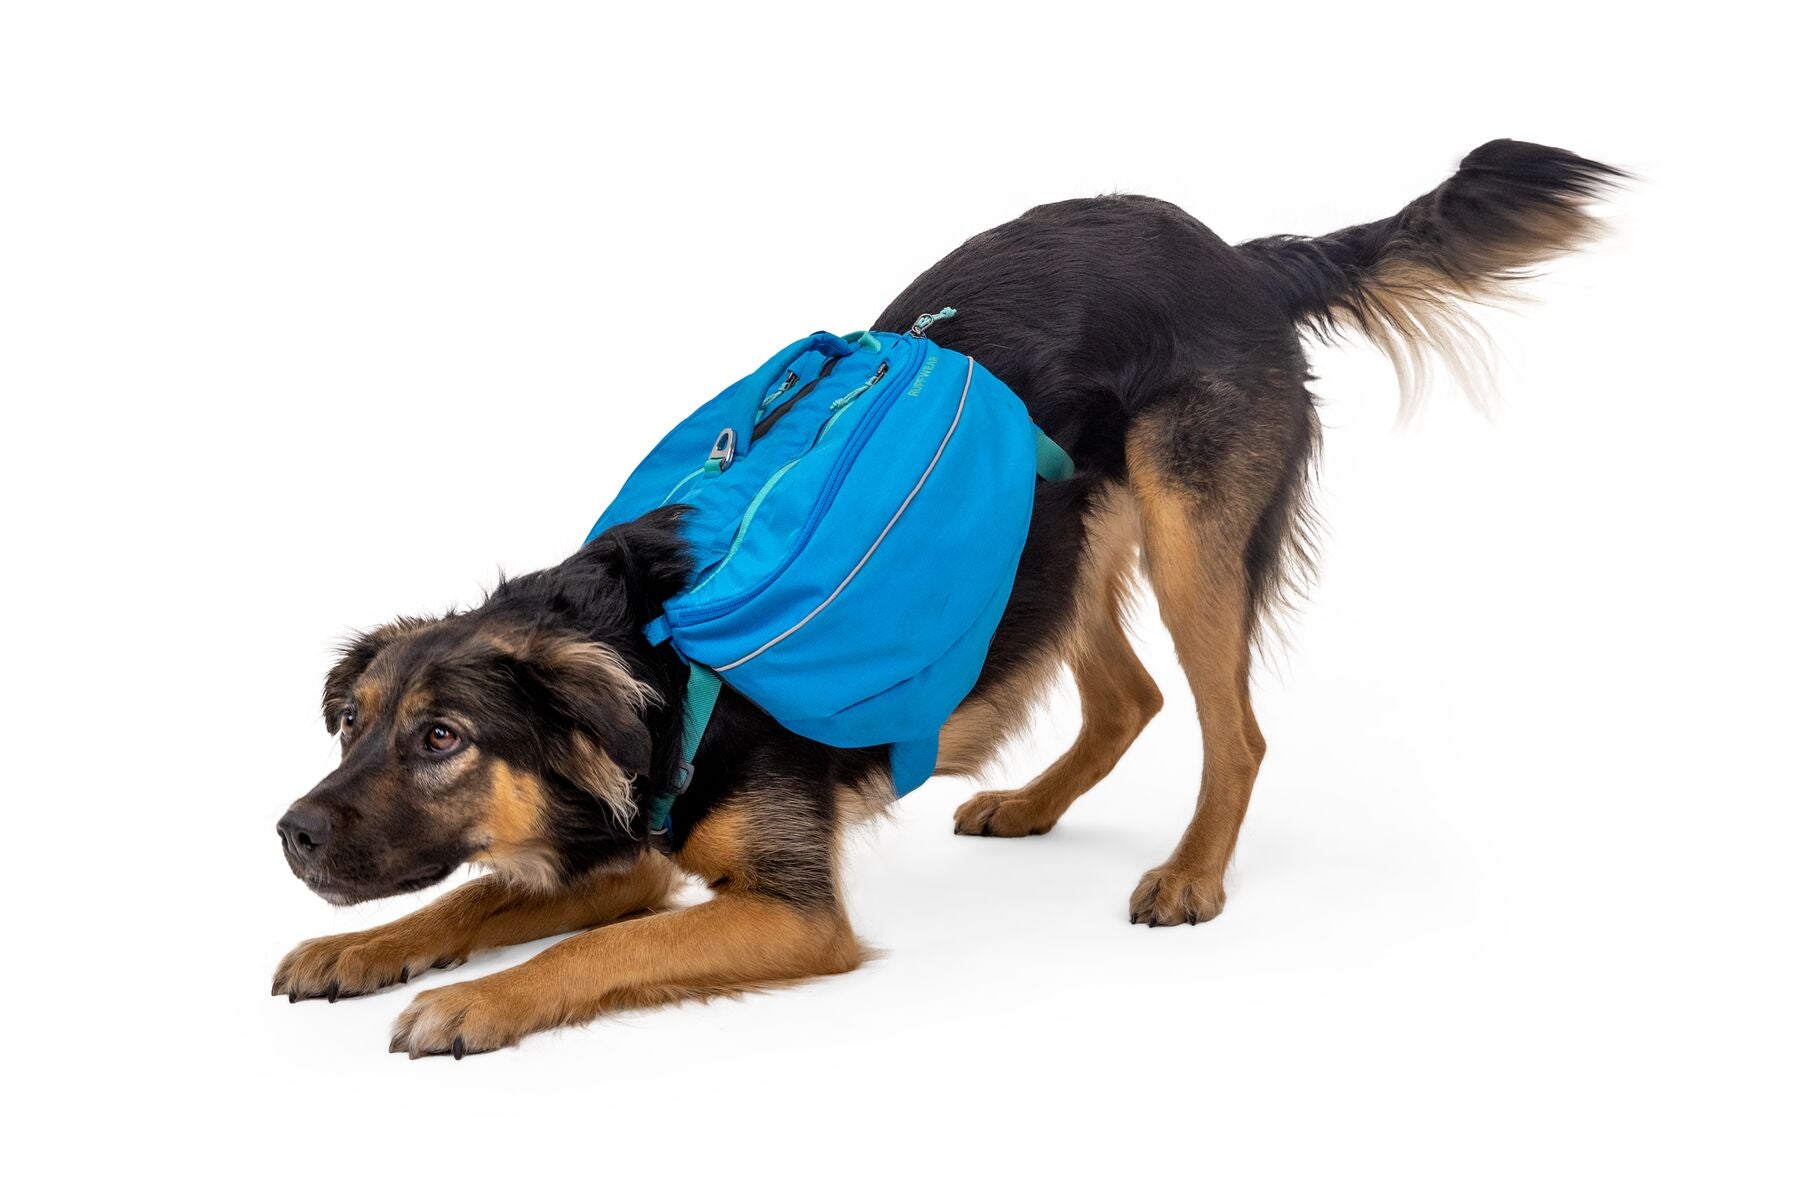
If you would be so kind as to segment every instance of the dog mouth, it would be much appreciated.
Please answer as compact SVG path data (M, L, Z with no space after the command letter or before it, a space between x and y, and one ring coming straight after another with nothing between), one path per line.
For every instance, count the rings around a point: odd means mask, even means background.
M449 876L460 863L442 862L419 868L391 880L376 882L351 881L333 877L327 873L311 871L295 871L308 888L332 905L342 907L418 891L433 886Z

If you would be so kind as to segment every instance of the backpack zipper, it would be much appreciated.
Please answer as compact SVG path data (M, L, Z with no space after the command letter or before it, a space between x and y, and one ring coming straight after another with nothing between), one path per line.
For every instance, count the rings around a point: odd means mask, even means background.
M889 368L889 360L883 360L868 380L833 402L830 408L832 412L836 413L865 393L884 378Z
M768 495L783 476L819 445L839 418L854 400L867 392L884 378L889 368L889 361L883 360L868 380L832 403L829 418L823 423L806 449L778 469L757 491L742 517L732 540L722 558L708 572L706 578L695 585L694 592L721 572L738 550L747 534L756 513Z
M826 360L817 376L810 381L791 397L765 416L759 416L751 435L752 442L763 437L772 426L801 400L807 396L825 379L831 374L843 356L834 356Z
M798 381L798 376L797 372L790 370L781 384L760 402L755 417L755 422L760 422L771 404L782 395Z
M826 360L818 376L809 382L776 412L765 417L765 412L769 405L790 389L799 379L798 373L790 370L781 384L759 404L752 439L761 438L773 424L777 420L832 372L840 358L834 357ZM669 505L688 483L707 472L707 466L703 465L679 479L657 506Z
M831 415L815 436L812 446L816 447L851 403L868 391L883 379L889 368L889 361L883 360L870 378L861 385L833 402L830 411Z
M731 670L753 660L801 629L833 603L853 581L879 548L933 473L960 424L973 378L974 360L969 358L963 389L956 409L934 455L906 497L859 560L841 580L829 595L798 621L754 650L718 668L719 674ZM813 522L809 522L808 533Z
M833 501L858 453L902 393L898 385L890 385L880 395L875 407L855 429L826 480L804 525L794 539L780 563L752 588L736 597L701 607L683 615L680 624L691 624L710 619L748 603L768 587L802 551ZM924 353L920 349L909 353L908 367ZM923 344L915 338L912 345L918 347Z

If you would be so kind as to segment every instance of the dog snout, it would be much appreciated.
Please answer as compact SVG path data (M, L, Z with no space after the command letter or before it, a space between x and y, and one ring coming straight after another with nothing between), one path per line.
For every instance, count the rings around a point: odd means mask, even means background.
M294 858L304 861L312 859L322 852L329 840L331 831L331 821L328 813L320 806L303 802L291 807L278 823L277 829L285 847Z

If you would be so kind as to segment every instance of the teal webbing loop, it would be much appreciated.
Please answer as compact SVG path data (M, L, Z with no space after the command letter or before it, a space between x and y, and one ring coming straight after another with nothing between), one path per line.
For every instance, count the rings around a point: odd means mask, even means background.
M653 798L648 804L649 831L652 835L666 834L670 827L670 817L675 799L686 790L692 778L694 758L710 720L723 684L719 676L702 665L690 661L688 682L684 699L681 753L673 788Z
M1069 454L1039 428L1036 432L1036 471L1039 476L1048 481L1062 481L1071 478L1074 473L1074 464Z
M954 307L946 307L935 313L921 314L908 331L909 335L915 337L923 337L927 329L935 322L952 318L958 313Z

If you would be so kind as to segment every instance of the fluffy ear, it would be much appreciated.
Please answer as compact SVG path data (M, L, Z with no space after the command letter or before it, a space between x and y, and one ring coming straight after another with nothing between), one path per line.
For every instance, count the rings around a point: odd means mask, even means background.
M339 732L345 710L355 684L382 650L402 635L429 623L425 618L401 618L389 624L351 637L340 644L340 658L327 674L322 694L322 712L328 732L335 735Z
M616 651L601 643L567 634L535 633L514 661L514 674L551 736L545 739L552 769L613 809L622 821L630 819L636 808L632 787L636 778L650 771L653 741L643 713L658 698L652 685L635 677Z
M641 518L609 528L584 547L574 561L590 564L624 585L624 593L639 617L645 619L661 611L665 602L686 586L693 569L692 555L679 526L689 510L678 505L654 510Z

